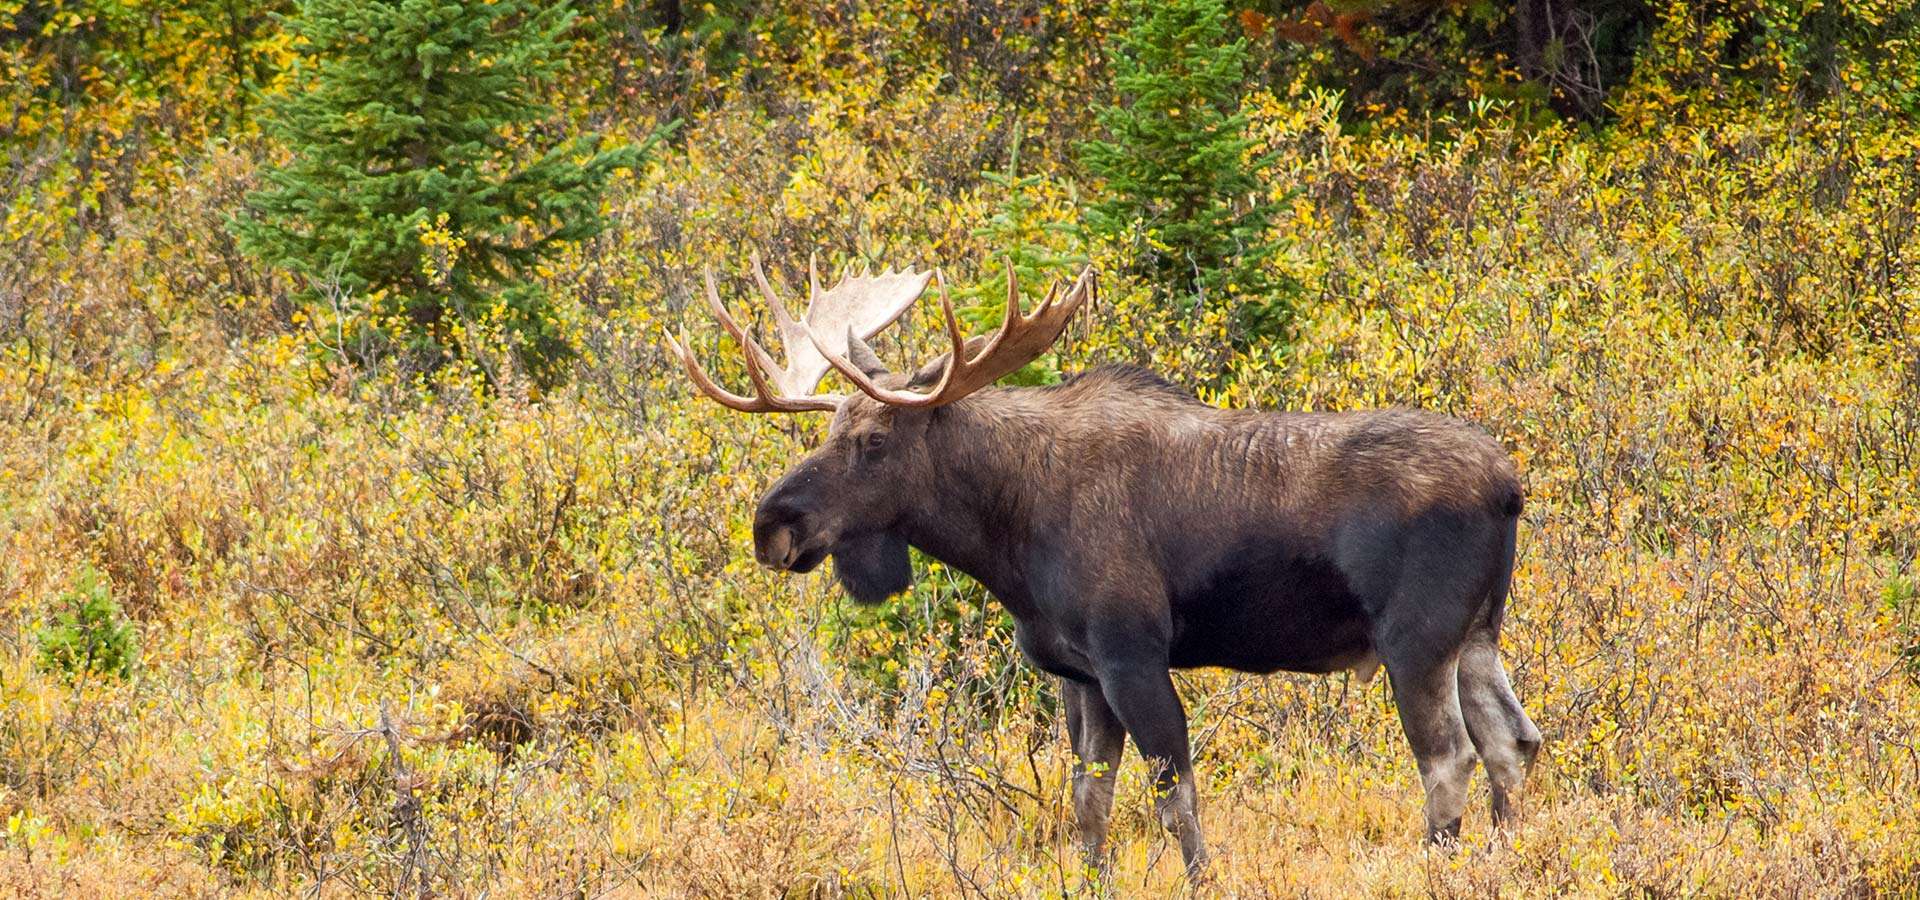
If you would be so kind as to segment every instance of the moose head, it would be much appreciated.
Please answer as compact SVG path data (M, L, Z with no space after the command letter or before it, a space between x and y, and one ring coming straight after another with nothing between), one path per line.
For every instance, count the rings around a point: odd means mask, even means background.
M809 264L809 305L797 320L769 282L757 254L751 258L752 274L771 310L788 358L783 368L721 302L711 271L705 273L705 299L715 318L742 349L753 397L722 389L698 362L685 338L666 338L699 390L729 408L749 413L833 411L826 440L773 485L760 502L753 524L756 559L770 568L805 573L832 556L837 579L856 602L874 604L909 587L911 571L902 520L923 508L915 502L940 478L940 462L953 448L930 452L927 425L935 412L1023 367L1049 348L1075 313L1097 290L1094 272L1087 268L1064 293L1056 283L1032 314L1023 313L1018 281L1009 265L1005 317L993 335L968 338L962 333L942 274L909 270L845 276L830 288L821 289L817 266ZM932 284L937 284L951 350L912 373L892 373L865 341L898 320ZM838 371L859 390L851 396L816 392L829 370Z

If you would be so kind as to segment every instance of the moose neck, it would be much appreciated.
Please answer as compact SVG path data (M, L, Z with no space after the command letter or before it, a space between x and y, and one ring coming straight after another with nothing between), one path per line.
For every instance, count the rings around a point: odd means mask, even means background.
M989 390L933 412L924 441L938 475L923 501L914 505L901 524L902 537L918 549L977 579L1016 615L1029 606L1029 578L1026 569L1039 476L1054 429L1048 418L1027 407L1023 389Z

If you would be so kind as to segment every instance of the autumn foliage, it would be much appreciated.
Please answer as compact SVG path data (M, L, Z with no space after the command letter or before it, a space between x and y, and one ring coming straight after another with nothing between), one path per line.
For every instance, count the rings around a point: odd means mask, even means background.
M1224 7L1250 62L1233 118L1258 176L1234 209L1266 204L1260 274L1288 290L1288 327L1249 344L1232 302L1180 303L1084 214L1117 195L1080 152L1114 104L1112 53L1132 20L1103 4L767 2L577 6L543 118L498 132L501 159L528 160L590 132L623 147L684 122L593 205L606 228L572 235L520 275L543 299L558 371L460 361L515 359L511 334L481 328L453 365L372 366L337 352L342 334L288 267L248 254L227 226L294 149L260 122L300 84L281 4L0 3L0 895L1134 896L1188 891L1134 755L1120 769L1112 880L1093 881L1071 843L1068 750L1052 683L1020 662L1002 612L965 576L921 560L912 592L873 611L850 606L827 579L765 573L749 555L752 502L826 423L733 415L691 394L657 341L663 326L689 325L707 360L726 360L694 294L708 264L741 296L740 262L756 248L791 294L816 250L824 266L940 263L957 288L986 284L1012 254L1035 285L1085 259L1103 268L1103 295L1035 378L1115 359L1143 363L1224 406L1308 409L1419 405L1479 421L1514 453L1529 492L1503 649L1519 694L1549 741L1517 828L1490 834L1479 784L1459 853L1421 848L1417 777L1384 685L1333 677L1183 674L1216 870L1203 896L1899 896L1920 884L1920 306L1915 277L1920 173L1910 9L1897 3L1554 3L1554 8L1640 25L1601 66L1553 73L1520 64L1515 5L1374 3L1277 5ZM891 360L930 354L944 338L923 310L879 348ZM421 260L462 234L451 217L411 231ZM1597 101L1568 87L1580 72L1607 72Z

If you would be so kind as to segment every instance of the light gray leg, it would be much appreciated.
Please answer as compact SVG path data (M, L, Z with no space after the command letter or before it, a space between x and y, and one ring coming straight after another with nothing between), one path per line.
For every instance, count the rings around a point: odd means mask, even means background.
M1470 635L1459 659L1458 688L1462 712L1474 746L1487 770L1491 787L1493 822L1497 828L1511 821L1514 803L1543 741L1540 733L1521 707L1498 655L1496 634L1481 628Z

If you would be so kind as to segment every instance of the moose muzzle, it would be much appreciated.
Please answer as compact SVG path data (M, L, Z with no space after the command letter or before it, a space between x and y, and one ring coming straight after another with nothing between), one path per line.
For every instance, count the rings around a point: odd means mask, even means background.
M804 573L816 568L828 553L827 542L812 534L803 513L779 502L765 502L756 513L753 531L756 561L771 569Z

